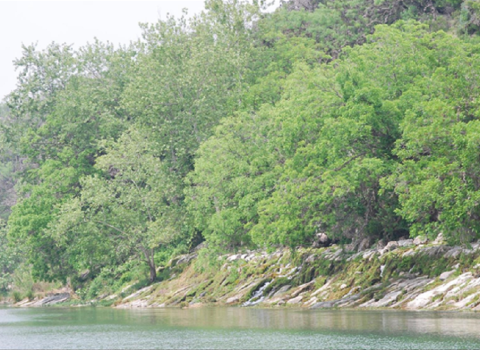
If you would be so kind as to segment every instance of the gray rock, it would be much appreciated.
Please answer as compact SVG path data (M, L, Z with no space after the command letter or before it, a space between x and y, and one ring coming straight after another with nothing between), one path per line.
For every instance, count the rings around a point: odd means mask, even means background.
M388 242L384 249L384 250L389 251L391 251L399 247L399 243L396 241L391 241L389 242Z
M414 244L413 241L413 239L402 239L404 240L399 240L398 242L398 246L401 247L406 247L410 246Z
M296 304L300 303L303 297L304 296L298 296L296 297L291 299L287 301L287 304Z
M446 271L439 276L440 281L444 281L453 274L455 273L455 270L451 270L453 271Z
M357 294L346 296L341 299L336 301L335 306L342 306L342 307L356 301L360 299L360 293L357 293Z
M226 303L229 304L235 303L239 301L240 300L240 296L236 295L236 296L231 297L226 300Z
M321 308L331 308L335 306L337 302L337 300L333 301L329 301L321 302L315 304L311 307L312 309Z
M230 262L237 260L240 258L240 255L235 255L237 254L233 255L232 255L227 258L227 261Z
M290 295L293 297L295 297L302 292L310 288L314 283L314 281L312 281L301 285L295 289L295 291Z
M37 301L31 306L43 306L52 305L67 301L71 298L69 293L57 293L59 294L52 295Z
M291 285L285 285L281 287L273 296L278 296L288 291L291 287Z
M190 262L192 260L197 257L197 254L195 253L191 254L185 255L178 259L178 260L176 264L177 266L182 264L186 264Z
M413 244L416 245L426 244L428 242L428 238L427 237L422 235L423 236L418 236L413 240Z
M403 253L402 257L414 256L416 253L414 249L409 249L409 250L404 253Z
M386 253L394 250L398 248L399 246L398 242L396 241L389 241L386 246L380 251L381 256L382 255Z
M441 245L440 246L436 246L428 247L421 248L420 252L429 256L433 258L438 257L442 255L447 251L449 250L449 248L445 246Z
M394 291L387 294L381 299L369 305L371 307L385 307L395 302L402 293L401 289L400 291Z

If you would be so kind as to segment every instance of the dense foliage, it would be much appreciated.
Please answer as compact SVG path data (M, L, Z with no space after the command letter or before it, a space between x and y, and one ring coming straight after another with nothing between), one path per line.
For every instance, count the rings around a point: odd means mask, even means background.
M9 220L1 231L0 282L4 284L13 264L25 259L36 279L80 282L86 278L113 274L122 266L147 266L150 281L156 280L158 267L173 254L188 251L204 239L210 251L260 247L309 245L319 231L344 243L441 233L452 242L469 242L480 237L480 46L477 39L480 5L475 0L396 0L288 1L272 13L262 11L263 2L209 0L203 14L142 25L143 39L123 48L97 42L76 50L66 45L51 44L45 51L25 46L23 56L17 60L18 86L7 98L1 110L0 217Z

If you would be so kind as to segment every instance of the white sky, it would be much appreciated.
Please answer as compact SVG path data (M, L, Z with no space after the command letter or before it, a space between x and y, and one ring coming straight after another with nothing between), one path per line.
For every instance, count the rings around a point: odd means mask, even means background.
M73 44L78 47L92 41L96 37L102 41L109 41L115 44L126 44L140 37L141 33L138 22L156 22L160 16L165 19L167 12L179 17L183 8L187 8L190 14L199 13L204 7L204 0L177 1L172 0L154 1L47 1L6 1L0 0L0 100L16 87L16 74L12 60L20 57L22 52L21 47L22 43L27 45L37 42L39 49L44 49L50 42Z

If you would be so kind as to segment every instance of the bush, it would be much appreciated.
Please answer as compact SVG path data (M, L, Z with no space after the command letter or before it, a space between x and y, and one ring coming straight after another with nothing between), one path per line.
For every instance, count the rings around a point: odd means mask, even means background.
M21 301L22 300L22 296L20 292L18 291L13 291L12 293L12 297L15 303L17 303Z

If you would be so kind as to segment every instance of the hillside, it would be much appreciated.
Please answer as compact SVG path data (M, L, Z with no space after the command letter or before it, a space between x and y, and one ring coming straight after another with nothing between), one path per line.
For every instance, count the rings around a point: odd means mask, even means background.
M265 2L207 0L204 13L190 18L168 18L152 24L142 24L143 38L122 48L98 41L75 50L69 45L53 43L44 51L28 45L15 63L19 82L1 107L0 190L0 290L18 300L33 296L45 286L63 285L85 301L118 291L129 283L140 287L164 283L171 258L190 253L204 241L196 267L211 270L219 256L233 256L239 252L275 250L292 255L281 264L313 269L318 260L299 260L322 233L332 242L358 252L356 260L320 258L335 271L363 271L362 263L376 275L383 258L363 261L362 245L424 237L433 240L441 233L448 245L469 247L480 239L480 84L479 2L475 0L340 0L288 0L272 13L265 11ZM447 265L453 269L453 261L435 253L416 279L427 276L427 284ZM334 289L324 298L329 302L356 287L376 286L375 277L364 284L341 274L335 279L352 288ZM416 265L409 255L393 259L408 273ZM459 273L475 272L475 259L465 258L468 262ZM309 275L294 283L297 288L318 276ZM271 276L256 272L252 283ZM415 259L422 260L426 253L417 249ZM222 287L207 293L217 295ZM318 249L313 256L327 253Z

